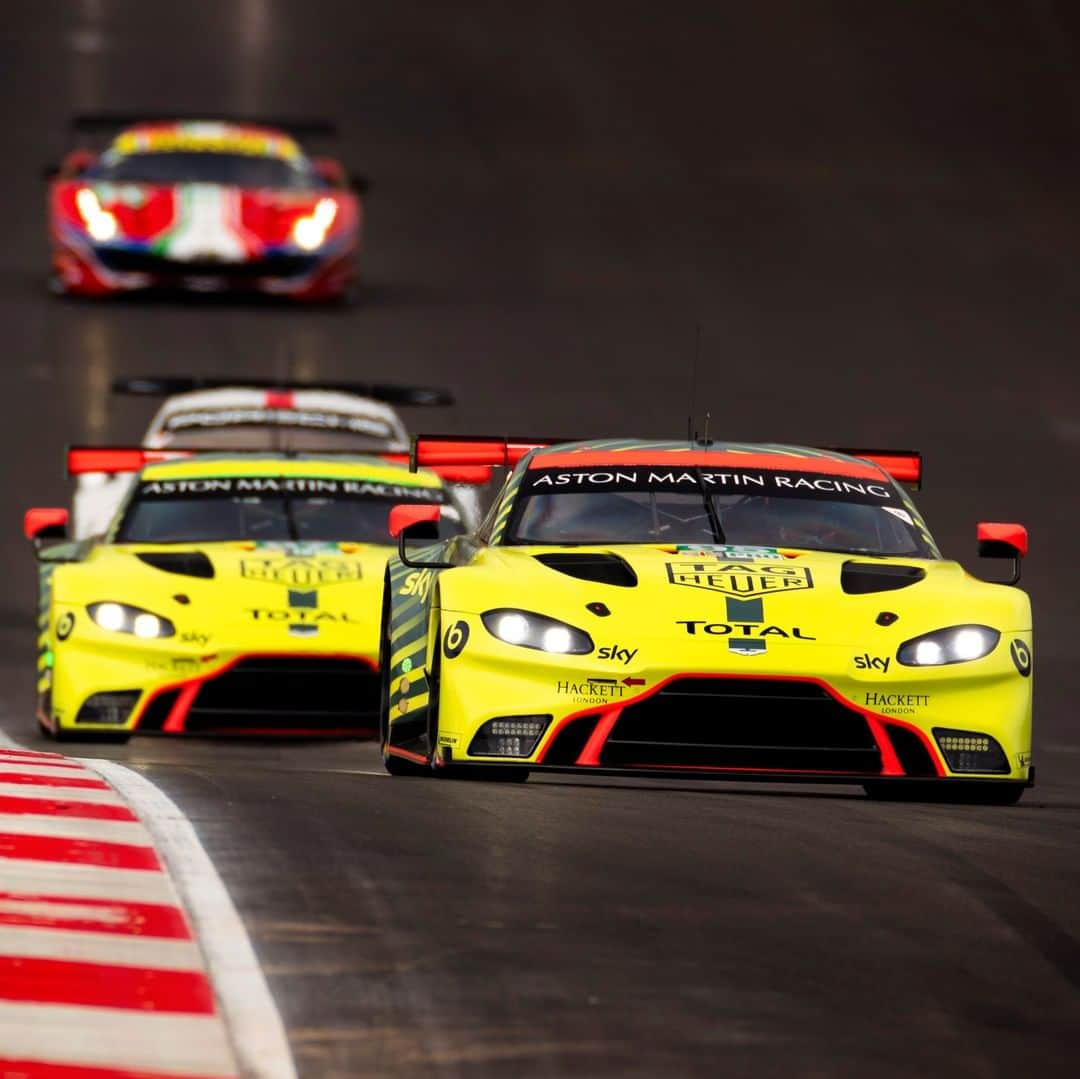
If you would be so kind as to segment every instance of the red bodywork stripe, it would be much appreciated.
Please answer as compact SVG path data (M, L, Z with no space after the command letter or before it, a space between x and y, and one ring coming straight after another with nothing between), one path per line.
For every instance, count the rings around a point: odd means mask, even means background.
M0 924L57 928L65 930L137 935L143 937L185 940L192 939L191 931L180 908L171 905L5 892L0 892ZM100 918L86 916L87 908L101 910ZM51 909L47 914L34 906L40 907L46 905ZM70 908L71 914L64 914L64 908Z
M161 865L154 851L150 846L52 836L42 836L0 832L0 858L20 859L90 865L137 870L161 870Z
M0 999L47 1004L51 1003L192 1014L213 1014L215 1010L213 994L206 976L198 972L145 969L120 965L0 955Z
M422 765L426 765L430 763L430 759L426 756L411 751L388 745L385 751L390 755L400 757Z
M600 762L600 753L621 713L621 706L608 709L600 713L600 719L578 757L575 763L582 766L598 766Z
M24 797L4 794L0 799L0 813L66 816L88 819L132 821L138 820L135 815L127 806L90 803L67 799L52 799L45 797Z
M547 447L547 442L510 442L497 439L479 440L431 439L417 438L414 453L416 464L421 467L436 468L440 466L486 466L513 467L531 450Z
M920 738L932 761L937 775L943 777L947 774L941 763L939 755L926 734L913 725L869 711L843 696L824 680L811 677L755 674L721 674L714 672L687 672L668 676L649 689L621 702L617 707L602 711L600 720L575 763L581 767L599 766L602 749L623 709L657 693L673 681L684 678L705 678L727 680L764 680L785 681L816 685L842 704L864 716L882 756L882 772L873 774L884 776L905 776L904 771L886 730L889 723L910 730ZM596 708L587 708L571 714L559 721L547 735L535 762L541 764L558 734L571 722L584 716L597 714ZM788 771L784 769L763 769L683 765L638 765L639 768L661 768L754 774ZM823 771L817 774L864 776L870 773ZM794 774L809 774L805 768Z
M295 397L293 391L282 391L270 390L265 393L264 402L265 407L272 410L279 409L291 409L295 407Z

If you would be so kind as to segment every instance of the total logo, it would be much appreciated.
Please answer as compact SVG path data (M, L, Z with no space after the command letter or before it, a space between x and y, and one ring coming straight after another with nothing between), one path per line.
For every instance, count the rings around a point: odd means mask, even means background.
M798 626L787 629L778 626L749 623L711 623L701 620L678 620L675 625L683 626L689 635L696 635L700 631L705 634L717 636L768 637L794 638L813 642L816 638L806 634Z
M881 673L887 673L891 662L891 657L873 657L867 653L854 658L854 664L857 670L881 671Z
M598 651L597 655L600 660L612 660L628 666L640 649L633 649L622 647L617 644L601 647Z

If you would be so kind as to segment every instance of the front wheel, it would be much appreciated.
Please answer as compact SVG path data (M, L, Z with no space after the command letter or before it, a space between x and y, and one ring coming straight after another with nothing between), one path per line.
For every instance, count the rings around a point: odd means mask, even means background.
M867 783L863 785L866 795L872 799L882 801L995 806L1015 805L1020 801L1026 788L1026 783L1010 782L994 782L982 783L946 780L923 783Z

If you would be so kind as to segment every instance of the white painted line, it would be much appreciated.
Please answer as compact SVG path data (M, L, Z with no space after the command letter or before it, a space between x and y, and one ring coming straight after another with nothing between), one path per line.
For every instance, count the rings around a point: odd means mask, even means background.
M79 801L97 804L124 805L123 800L111 790L64 786L47 786L31 784L7 783L0 781L0 795L28 798L36 798L52 801Z
M124 797L150 831L157 849L179 890L204 955L210 979L231 1037L242 1074L253 1079L296 1079L296 1073L284 1027L239 914L190 822L167 796L139 773L109 760L83 760L86 765L99 773Z
M183 1075L230 1076L235 1074L232 1057L220 1018L134 1010L0 1001L0 1050L7 1058L124 1070Z
M30 759L25 762L8 759L0 759L0 781L4 781L9 775L28 775L71 780L91 779L96 778L84 768L61 767L49 762L43 762L39 763Z
M0 813L0 833L42 836L51 836L94 841L123 843L135 845L152 846L152 838L141 823L130 821L97 820L64 814L49 816L28 813L24 814Z
M97 899L177 905L177 898L166 874L158 871L118 869L92 865L62 863L39 860L0 858L0 890L19 894L63 898Z
M127 966L163 970L203 971L202 958L197 945L192 941L147 937L123 933L106 933L46 927L0 925L0 955L24 958L50 959Z

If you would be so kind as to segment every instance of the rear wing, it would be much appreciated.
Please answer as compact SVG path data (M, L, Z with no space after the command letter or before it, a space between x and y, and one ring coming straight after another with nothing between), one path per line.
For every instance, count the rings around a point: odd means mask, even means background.
M148 465L218 454L232 457L267 456L267 451L246 451L232 448L188 450L180 449L151 449L143 447L117 446L72 446L67 449L66 461L67 475L72 477L90 474L109 475L138 473ZM449 464L428 468L446 483L468 485L484 485L492 480L492 467ZM315 453L274 451L273 455L286 459L340 457L371 457L396 466L409 465L409 455L404 453L360 454L346 450L320 450Z
M456 403L451 391L442 388L386 383L374 383L355 381L318 380L305 382L267 378L192 376L133 376L117 378L112 384L112 393L139 396L164 397L201 390L218 389L262 389L284 393L309 390L319 390L337 392L368 398L387 404L412 407L447 406Z
M920 490L922 482L923 469L921 452L913 450L886 450L853 448L837 448L831 451L870 461L880 467L895 480L915 490Z
M465 437L434 435L421 435L414 438L409 460L410 468L414 471L419 467L478 466L512 468L531 451L581 439L514 439L496 436ZM829 451L863 459L876 465L897 481L918 490L922 480L922 454L912 450L870 450L858 448L829 449Z
M69 130L83 134L104 134L141 124L201 123L222 123L273 129L301 138L336 138L340 134L337 125L328 119L311 117L275 117L229 114L223 114L215 111L201 113L141 112L121 112L79 113L70 117Z

